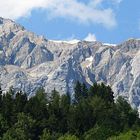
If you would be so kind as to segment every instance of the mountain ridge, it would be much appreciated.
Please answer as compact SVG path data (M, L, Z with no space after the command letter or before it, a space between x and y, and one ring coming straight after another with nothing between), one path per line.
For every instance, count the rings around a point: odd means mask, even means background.
M140 72L139 68L140 64L138 60L140 60L140 39L130 39L120 44L115 46L111 44L103 43L96 41L92 42L84 41L79 41L72 43L65 41L54 41L46 39L42 36L39 36L33 33L28 31L22 26L10 20L0 18L0 80L2 84L2 88L7 91L11 85L17 90L21 89L27 93L30 93L29 97L33 96L37 88L43 86L48 93L55 87L61 94L65 94L66 92L73 93L73 87L76 81L78 80L87 84L90 85L94 82L103 82L106 84L111 86L114 92L115 99L120 95L127 99L132 106L139 108L140 100Z

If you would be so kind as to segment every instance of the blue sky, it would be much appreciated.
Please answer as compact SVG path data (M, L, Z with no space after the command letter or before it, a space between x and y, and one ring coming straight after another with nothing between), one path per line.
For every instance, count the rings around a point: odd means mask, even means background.
M114 43L120 43L130 38L140 38L140 0L27 0L21 0L19 3L19 0L13 0L12 10L10 12L10 4L7 3L11 0L7 0L7 2L2 2L0 9L5 5L9 8L0 10L0 16L13 19L22 25L27 29L40 35L44 35L48 39L60 40L64 40L79 39L81 40L86 38L96 40L103 42ZM9 10L7 14L4 12L8 9Z

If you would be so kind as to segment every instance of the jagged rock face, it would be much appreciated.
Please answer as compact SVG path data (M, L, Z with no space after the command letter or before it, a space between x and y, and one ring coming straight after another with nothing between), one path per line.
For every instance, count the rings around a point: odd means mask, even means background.
M103 82L110 85L113 89L115 98L121 95L129 101L133 107L139 107L140 103L140 40L131 39L121 44L116 46L112 45L103 44L99 42L88 42L84 41L74 42L50 41L41 36L38 36L33 33L29 32L19 25L10 20L0 18L0 81L4 90L8 90L11 85L16 89L21 89L26 92L29 96L33 96L35 92L38 87L43 86L45 90L49 92L55 87L61 94L65 94L66 92L73 93L73 86L77 80L84 82L88 85L91 85L95 81L99 82Z

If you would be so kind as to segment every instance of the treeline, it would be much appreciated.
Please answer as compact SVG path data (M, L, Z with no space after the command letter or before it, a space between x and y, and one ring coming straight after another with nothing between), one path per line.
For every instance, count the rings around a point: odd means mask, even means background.
M75 93L73 97L68 94L60 96L60 94L54 89L51 94L46 94L43 88L38 89L35 96L27 100L27 95L21 92L22 91L15 93L12 87L6 94L2 94L2 90L0 87L0 140L134 140L140 140L140 121L137 110L132 109L131 107L123 98L119 97L117 101L114 104L113 93L110 87L103 84L99 84L95 83L88 89L85 84L77 83L75 89Z

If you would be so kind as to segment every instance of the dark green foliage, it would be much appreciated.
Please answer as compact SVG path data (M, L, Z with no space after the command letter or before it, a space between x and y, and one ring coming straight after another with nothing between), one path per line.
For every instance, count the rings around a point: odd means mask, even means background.
M112 132L112 130L108 129L104 126L100 125L101 126L97 125L96 126L88 131L84 134L84 140L105 140L109 137Z
M5 119L2 115L1 113L0 115L0 137L7 131L9 127L8 124L7 120L5 120Z
M23 112L23 110L27 102L27 98L26 94L23 94L21 90L20 92L18 92L16 93L14 102L15 104L15 110L18 114L18 112Z
M1 112L3 116L7 121L9 125L12 125L12 122L15 121L14 116L15 115L14 112L14 100L12 95L11 92L9 92L5 94L2 96L2 99Z
M117 136L113 136L107 139L108 140L140 140L140 131L133 131L131 130L125 133L122 133Z
M109 86L105 86L103 83L99 84L95 83L88 89L84 83L77 82L75 89L74 99L69 96L69 94L63 95L60 94L54 89L51 94L47 94L43 88L38 89L35 96L28 99L26 95L20 91L16 93L12 87L10 89L6 94L2 94L2 90L0 87L0 139L5 140L105 140L109 140L136 139L140 139L140 121L137 110L131 108L131 106L121 97L119 97L115 104L112 90Z
M1 83L0 85L0 112L2 108L2 92Z
M7 131L3 136L3 140L23 140L30 139L34 139L34 133L33 129L34 131L35 122L31 117L27 116L23 113L19 113L17 119L18 119L16 123L10 128Z
M79 140L78 137L74 136L76 135L71 135L67 134L65 135L60 137L58 140Z
M86 84L83 83L82 85L78 80L75 87L75 88L74 92L75 90L74 99L75 103L78 103L81 99L89 97L88 96L88 89L86 85Z
M11 129L7 129L9 130L3 135L2 140L26 140L29 138L27 136L22 129L18 128L9 128Z
M40 140L52 140L52 137L50 133L47 129L45 129L44 128L43 133L40 137Z
M75 103L78 103L82 97L82 86L80 82L78 80L75 87L75 92L74 97Z
M111 103L112 102L113 103L114 102L114 98L113 93L110 87L109 86L105 86L102 82L101 84L94 83L93 86L90 87L89 92L89 96L98 96L104 99L106 102Z
M2 91L1 84L0 85L0 95L2 95Z

